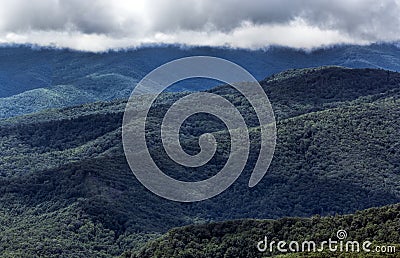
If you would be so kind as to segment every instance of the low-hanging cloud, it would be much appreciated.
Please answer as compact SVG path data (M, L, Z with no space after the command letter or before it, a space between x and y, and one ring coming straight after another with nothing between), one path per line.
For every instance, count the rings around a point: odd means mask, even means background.
M280 45L299 48L311 48L341 43L366 44L373 42L400 41L400 0L283 0L255 0L251 1L233 0L139 0L132 1L118 0L99 0L95 1L75 0L12 0L0 0L0 43L25 43L54 46L93 51L103 51L108 49L133 47L148 43L176 43L192 45L226 46L248 48L262 48L271 45Z

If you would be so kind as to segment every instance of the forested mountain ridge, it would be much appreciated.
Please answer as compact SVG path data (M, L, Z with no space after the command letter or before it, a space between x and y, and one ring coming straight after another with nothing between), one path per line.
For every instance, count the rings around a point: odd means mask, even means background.
M282 119L309 112L316 111L343 105L350 101L366 102L392 96L398 94L400 82L400 73L390 71L373 69L352 69L341 67L329 66L325 67L302 69L294 69L273 75L259 82L267 94L274 108L275 115L278 119ZM29 116L16 117L17 120L23 122L30 121L29 117L34 118L33 124L41 119L52 120L60 120L74 116L112 112L123 112L125 105L125 100L115 100L110 102L100 102L93 104L87 104L80 106L57 109L53 109L52 111L39 113ZM242 98L229 86L222 85L209 90L210 92L222 95L228 98ZM164 93L162 97L176 99L188 93ZM6 124L10 121L16 121L12 119L10 120L0 121L0 123Z
M195 47L185 48L181 46L152 46L122 51L113 51L101 53L80 52L63 49L42 48L23 46L0 46L0 118L4 118L31 113L50 108L58 108L99 101L107 101L124 98L128 98L130 93L138 81L150 71L163 64L178 58L200 55L220 57L236 63L242 66L254 75L256 79L261 80L271 75L293 68L317 67L328 65L335 65L356 68L380 68L395 71L400 71L400 51L398 46L394 44L374 44L367 46L358 46L346 45L314 50L310 52L282 47L274 47L264 50L253 51L241 49L202 47ZM179 83L173 87L171 91L188 91L204 90L220 84L216 81L195 80Z
M240 220L188 226L173 229L161 237L148 243L138 252L126 252L123 257L136 257L140 258L151 257L213 257L217 258L221 257L269 257L273 255L278 257L329 257L343 255L339 257L397 257L400 246L400 204L377 208L373 208L357 212L351 215L332 216L326 217L314 216L310 218L284 218L276 220ZM344 241L358 241L361 246L364 241L372 241L376 245L395 246L395 251L379 254L375 252L367 253L360 248L361 252L339 252L340 248L335 252L330 252L329 247L325 245L325 252L310 252L286 254L278 251L275 244L272 254L267 246L266 251L262 252L257 249L257 243L267 237L269 244L273 241L295 241L300 244L304 241L314 241L317 245L316 249L320 248L320 243L329 239L339 241L336 235L338 230L345 230L348 235ZM287 249L288 244L283 248Z
M247 102L237 93L224 86L209 90L230 99L246 117L253 141L249 163L242 175L227 191L216 197L200 203L185 204L167 201L146 190L136 179L126 163L121 144L121 125L125 101L102 102L48 111L0 121L0 184L2 221L0 221L3 253L16 256L21 254L55 256L104 256L119 255L124 251L138 248L147 240L163 233L173 227L202 222L247 218L279 218L287 216L310 216L316 214L329 215L351 213L357 210L400 202L400 154L399 150L400 128L397 122L400 118L399 74L380 70L326 67L321 69L296 70L269 78L262 83L278 116L278 142L273 162L264 179L254 188L247 188L248 177L256 156L258 128ZM219 156L202 170L190 171L174 166L169 162L156 141L148 146L158 163L164 163L165 171L175 177L193 180L215 173L229 154L225 131L222 126L214 121L198 122L194 119L184 124L182 132L186 136L181 144L190 148L200 132L212 132L221 140ZM166 93L159 99L153 109L150 126L154 126L167 107L185 93ZM326 94L334 95L326 99Z
M396 96L400 91L400 73L389 71L373 69L351 69L342 67L329 66L325 67L290 70L273 75L260 82L273 106L275 115L278 119L282 119L310 112L346 105L346 102L365 102L372 101L382 98ZM227 86L220 86L209 91L224 95L234 94L232 89Z

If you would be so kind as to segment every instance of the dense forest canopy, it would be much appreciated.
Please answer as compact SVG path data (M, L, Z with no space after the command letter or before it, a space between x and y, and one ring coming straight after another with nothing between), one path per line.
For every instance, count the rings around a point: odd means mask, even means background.
M338 67L324 67L288 71L269 77L261 82L270 99L277 119L278 139L275 155L268 173L256 187L248 188L247 183L258 151L259 128L252 109L247 101L237 92L225 85L209 90L230 100L243 115L250 129L251 151L248 163L240 178L224 193L207 201L188 204L167 201L146 190L136 179L126 163L121 141L121 123L126 100L119 100L48 110L35 114L0 120L0 198L2 253L9 256L27 255L64 256L116 256L128 250L137 250L148 240L159 236L174 227L191 224L245 218L278 219L283 217L346 214L372 207L400 203L400 124L400 74L392 71L369 69L350 69ZM165 93L154 104L148 120L148 146L157 163L171 176L192 181L208 177L216 173L229 154L229 136L220 120L205 116L188 118L181 129L182 144L188 152L196 153L198 137L205 132L212 132L219 141L217 155L205 166L196 170L189 170L178 166L169 160L160 143L158 126L163 114L172 103L187 93ZM398 206L389 206L382 210L383 215L388 210L398 218ZM398 239L395 233L379 240ZM263 222L240 222L258 225ZM298 220L306 225L311 220ZM333 221L333 217L320 222ZM349 217L339 217L339 222Z

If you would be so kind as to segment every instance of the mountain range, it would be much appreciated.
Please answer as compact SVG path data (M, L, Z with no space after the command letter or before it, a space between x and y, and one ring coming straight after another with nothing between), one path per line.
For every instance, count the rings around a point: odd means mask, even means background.
M168 201L153 194L141 185L131 172L124 156L121 139L121 126L126 100L110 100L57 109L47 109L37 113L0 120L0 203L1 252L7 256L43 256L86 257L91 256L110 257L141 249L147 241L159 237L174 227L236 219L278 219L285 217L333 216L337 214L347 214L373 207L400 203L400 124L400 72L369 68L359 69L328 66L324 67L291 70L271 75L260 81L270 100L276 114L278 135L276 151L271 166L262 181L253 188L248 188L247 183L256 159L260 134L254 111L244 97L229 86L223 85L206 90L224 97L236 106L250 128L251 152L245 170L235 183L226 191L217 197L199 203L180 203ZM159 124L168 107L188 92L165 92L154 104L149 114L149 150L158 165L170 176L191 181L209 177L218 172L229 156L228 133L221 122L201 114L186 121L181 128L183 148L189 152L200 151L197 143L200 133L211 132L219 140L216 154L207 165L191 171L169 161L160 141ZM76 69L66 68L65 75L51 81L78 83L82 75L96 70L91 60L86 71L83 63L70 62ZM82 55L100 59L101 54L58 52L77 56L75 60L88 61ZM20 48L21 51L55 51ZM160 250L157 243L150 245L151 250ZM322 51L338 51L339 47ZM226 224L211 224L225 228ZM311 54L298 53L305 58ZM249 222L249 231L255 222ZM115 53L102 54L112 57ZM176 48L178 52L189 51Z
M376 68L394 71L400 71L400 50L396 44L374 44L366 46L348 45L341 45L309 51L299 50L281 47L273 47L263 50L254 50L206 47L187 47L170 45L164 46L151 46L121 51L114 51L99 53L80 52L64 49L42 48L33 46L0 46L0 118L4 118L31 113L50 108L57 108L101 101L108 101L127 98L137 83L150 71L167 62L183 57L203 55L219 57L236 63L244 67L258 80L262 80L271 75L290 69L315 67L331 65L342 66L353 68ZM220 84L220 82L202 79L193 79L189 81L183 81L170 87L168 91L192 91L205 90Z

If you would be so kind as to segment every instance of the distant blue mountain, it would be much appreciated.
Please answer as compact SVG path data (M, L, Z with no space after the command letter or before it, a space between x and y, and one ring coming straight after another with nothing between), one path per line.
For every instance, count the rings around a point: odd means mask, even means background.
M105 53L97 53L81 52L63 49L39 48L34 48L27 46L6 46L0 47L0 118L8 117L35 112L45 109L68 106L97 101L106 101L121 98L127 98L138 81L149 72L160 65L178 58L199 55L206 55L224 58L240 65L247 69L256 78L260 80L273 74L290 69L335 65L353 68L378 68L396 71L400 71L400 49L394 44L374 44L369 46L345 45L322 49L318 49L310 52L282 47L272 47L267 50L259 50L255 51L240 49L201 47L185 48L178 46L154 46L122 51L112 51ZM203 79L186 81L173 86L170 91L192 91L203 90L215 86L218 82Z

